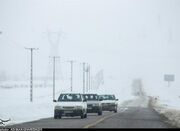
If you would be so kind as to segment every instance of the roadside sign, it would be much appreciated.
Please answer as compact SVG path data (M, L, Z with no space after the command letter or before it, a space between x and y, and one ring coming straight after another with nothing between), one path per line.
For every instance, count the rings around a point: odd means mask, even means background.
M170 81L168 82L173 81L175 80L175 76L172 74L165 74L164 77L165 82L166 81Z
M168 83L168 87L170 87L170 82L176 81L175 80L175 75L173 74L165 74L164 77L164 81L167 81Z

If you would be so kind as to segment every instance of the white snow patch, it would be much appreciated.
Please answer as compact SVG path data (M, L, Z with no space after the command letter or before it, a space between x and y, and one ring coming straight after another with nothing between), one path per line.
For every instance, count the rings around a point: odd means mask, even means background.
M0 88L0 119L6 120L10 118L11 120L7 122L3 123L6 125L10 125L25 122L41 119L42 118L53 117L54 109L54 105L52 97L52 88L46 87L48 88L34 88L33 90L34 94L33 95L33 102L30 102L30 89L28 88L11 88L7 89L3 88ZM57 91L56 94L56 99L59 95L59 91Z
M167 104L162 103L159 99L158 97L151 97L151 100L150 105L161 115L165 116L168 120L167 122L171 124L171 125L176 127L180 127L180 110L170 106Z

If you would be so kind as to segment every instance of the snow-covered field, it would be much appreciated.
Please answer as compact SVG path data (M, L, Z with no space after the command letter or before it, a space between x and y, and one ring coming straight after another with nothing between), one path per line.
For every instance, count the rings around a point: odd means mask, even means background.
M0 118L3 119L10 119L12 120L4 124L12 124L24 122L38 119L46 117L52 117L53 115L53 106L51 88L34 88L34 91L33 102L30 102L30 93L29 88L13 88L9 89L0 89Z

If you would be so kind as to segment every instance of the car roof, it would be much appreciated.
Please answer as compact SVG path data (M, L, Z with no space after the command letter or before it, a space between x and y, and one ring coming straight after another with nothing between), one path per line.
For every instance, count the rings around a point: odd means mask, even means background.
M113 96L112 95L116 96L113 94L100 94L99 96L109 95Z
M82 94L85 95L99 95L94 93L90 93L88 94Z
M81 95L81 93L62 93L59 95L64 94L76 94Z

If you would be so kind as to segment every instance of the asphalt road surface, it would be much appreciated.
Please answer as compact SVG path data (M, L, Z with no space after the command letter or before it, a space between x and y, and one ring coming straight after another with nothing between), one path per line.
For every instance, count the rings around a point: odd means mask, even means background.
M57 119L49 118L38 120L39 121L28 122L20 124L9 126L11 128L171 128L171 126L170 126L164 122L165 120L152 109L151 108L137 107L125 107L123 108L119 108L118 113L110 112L103 112L103 116L99 116L95 113L88 114L88 117L85 119L80 119L80 117L62 117L62 119Z
M159 115L151 108L133 107L129 107L126 111L115 116L111 117L96 125L92 128L172 128L169 124L165 123L166 119Z

